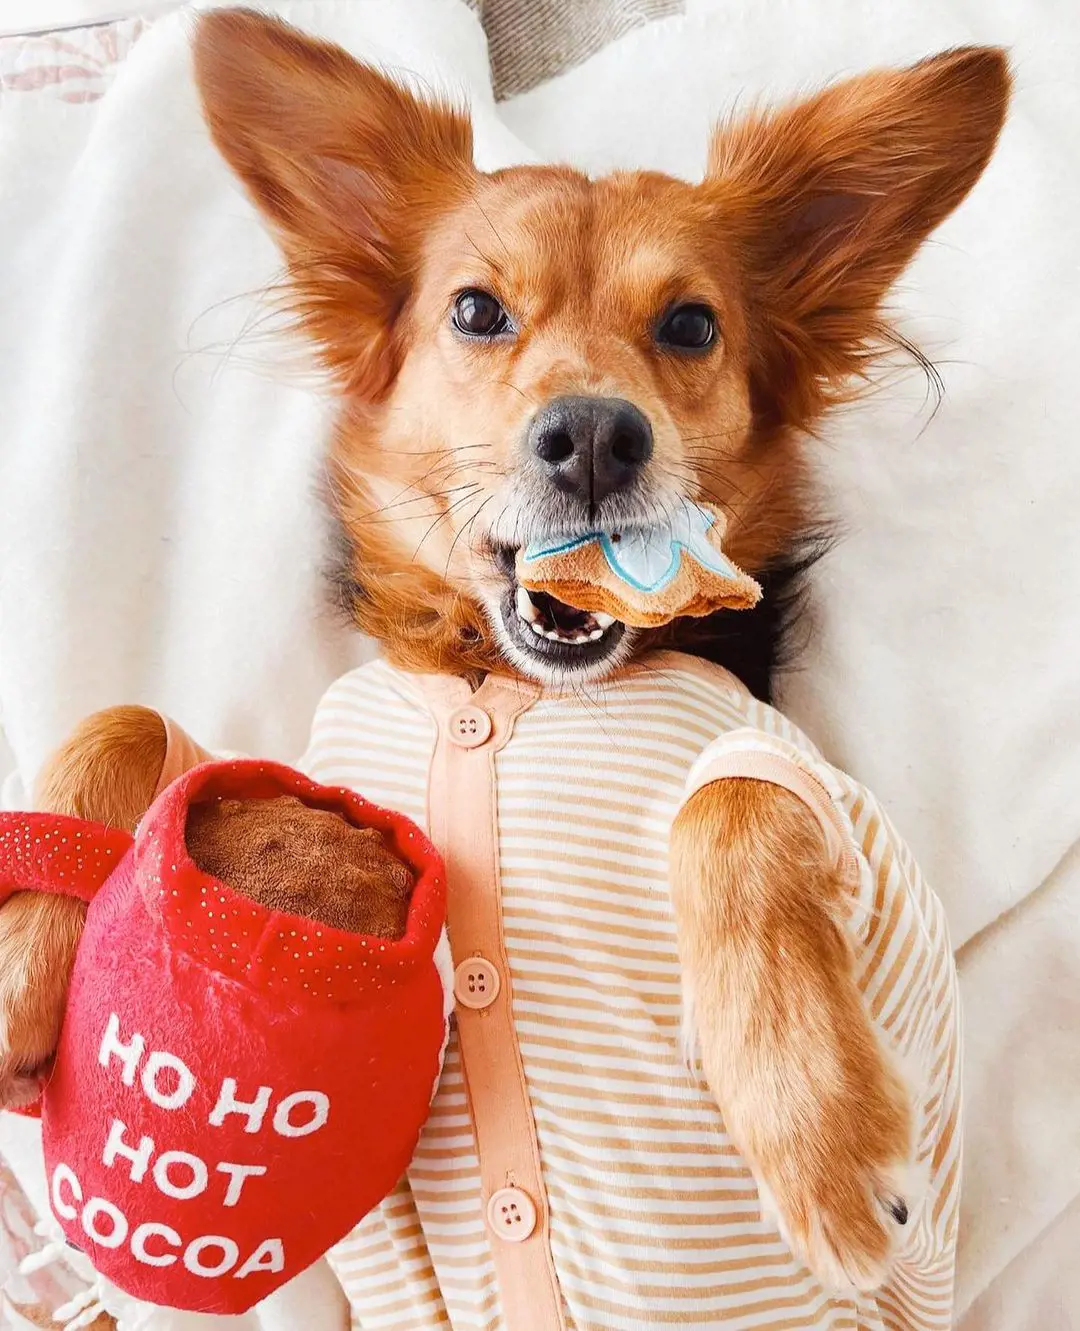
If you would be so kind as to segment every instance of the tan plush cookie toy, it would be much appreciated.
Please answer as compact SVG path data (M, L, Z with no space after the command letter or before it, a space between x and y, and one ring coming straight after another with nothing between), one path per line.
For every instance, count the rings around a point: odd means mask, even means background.
M529 592L544 593L581 611L607 614L624 623L640 627L658 627L680 616L703 616L719 609L750 609L762 598L759 584L735 566L722 552L721 542L727 523L717 509L685 502L673 514L670 522L620 533L593 532L577 538L532 543L517 554L517 581Z

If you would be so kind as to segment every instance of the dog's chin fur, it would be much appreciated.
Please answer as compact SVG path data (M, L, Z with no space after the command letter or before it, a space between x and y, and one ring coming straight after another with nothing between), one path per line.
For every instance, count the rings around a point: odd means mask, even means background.
M636 656L634 630L629 630L610 654L600 661L579 666L547 665L531 657L508 640L504 631L500 630L499 637L507 662L525 677L547 688L572 690L577 686L599 682L612 676Z

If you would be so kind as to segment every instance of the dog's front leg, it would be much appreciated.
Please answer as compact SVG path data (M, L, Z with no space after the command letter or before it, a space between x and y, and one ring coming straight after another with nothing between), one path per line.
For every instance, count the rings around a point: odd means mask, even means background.
M792 1249L828 1287L876 1288L885 1277L896 1226L908 1220L902 1180L911 1151L912 1118L907 1091L879 1043L855 980L854 951L844 924L843 880L819 819L801 799L778 784L731 777L702 786L683 806L672 829L671 871L688 1021L699 1045L702 1068L732 1137L756 1175L765 1211L773 1211Z
M54 1053L59 1036L69 980L84 923L86 906L76 898L34 893L16 893L0 911L0 1107L16 1107L34 1101L40 1093L40 1080ZM86 718L46 763L35 787L35 806L41 810L65 814L132 830L152 801L161 775L168 745L167 727L161 716L145 707L111 708ZM191 762L210 755L190 744Z

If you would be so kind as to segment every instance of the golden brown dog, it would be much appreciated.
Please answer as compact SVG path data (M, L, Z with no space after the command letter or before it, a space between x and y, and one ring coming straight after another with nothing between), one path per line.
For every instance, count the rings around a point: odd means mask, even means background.
M332 453L333 501L348 546L344 583L353 619L400 667L480 678L492 671L574 681L598 678L657 642L693 650L700 628L677 625L656 634L592 622L557 604L540 605L553 636L532 635L517 609L513 555L530 537L606 524L645 524L684 497L722 504L729 516L728 550L741 568L765 576L814 521L808 498L806 443L832 405L853 396L884 339L882 300L921 242L966 195L985 167L1004 119L1010 81L1001 51L960 49L901 70L859 76L787 108L721 126L699 185L642 172L593 180L567 167L523 167L482 174L473 166L469 120L458 109L426 102L336 49L249 13L223 11L203 16L196 37L196 73L213 138L279 239L288 264L287 302L341 395L340 418ZM909 1152L911 1124L904 1088L881 1054L854 982L850 950L835 917L839 890L818 823L791 794L759 781L727 781L703 788L682 812L671 835L672 881L683 961L696 996L705 1070L733 1137L772 1193L793 1246L824 1279L874 1286L888 1262L890 1236L876 1198L891 1195ZM80 918L74 903L14 900L0 915L0 1095L17 1099L52 1052ZM130 826L146 806L159 774L165 738L153 713L123 708L90 719L52 761L37 790L41 805Z

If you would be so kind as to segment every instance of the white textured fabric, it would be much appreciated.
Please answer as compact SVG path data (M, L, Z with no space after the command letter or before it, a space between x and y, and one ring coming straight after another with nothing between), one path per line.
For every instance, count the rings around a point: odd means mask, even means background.
M83 25L101 24L124 18L141 16L179 6L184 0L0 0L0 37L68 29Z
M4 88L0 102L0 603L0 719L25 778L80 717L101 706L134 700L158 706L195 735L270 757L301 752L315 702L328 682L365 653L334 619L324 578L326 536L318 488L332 410L291 346L265 335L269 307L258 295L280 276L281 260L205 132L190 75L186 13L163 17L139 38L102 96L85 103ZM494 117L482 30L458 0L409 0L408 5L300 3L277 10L365 55L474 100L479 157L496 166L523 155Z
M1080 313L1075 219L1080 201L1080 106L1074 93L1080 19L1072 0L915 0L903 5L844 0L777 5L691 0L687 13L633 31L574 71L493 111L479 26L456 0L296 0L281 11L325 35L472 92L488 162L535 155L571 158L588 167L651 165L693 175L703 160L708 122L719 109L973 39L1013 47L1019 89L1012 118L987 176L905 276L895 301L904 328L941 362L948 396L929 424L918 378L900 380L834 425L820 464L846 539L816 575L816 629L784 701L828 753L879 791L942 893L959 950L968 1021L968 1149L958 1302L973 1309L962 1331L1043 1331L1056 1298L1080 1318L1074 1276L1040 1254L1079 1246L1080 957L1080 591L1080 474L1073 385ZM166 709L202 739L286 758L299 750L316 697L358 651L323 613L317 570L322 548L313 490L327 409L294 378L277 381L277 348L237 334L259 306L241 298L273 277L278 263L252 213L203 138L188 82L181 21L168 19L142 38L102 100L81 104L5 91L0 102L0 713L25 782L48 749L84 711L119 700L145 700Z

